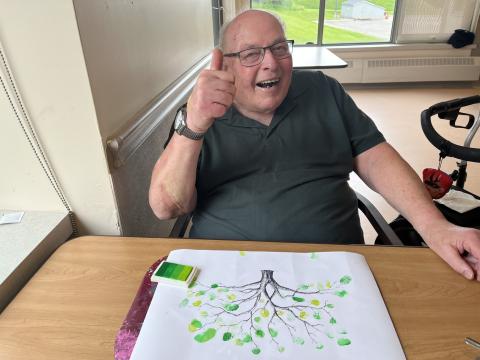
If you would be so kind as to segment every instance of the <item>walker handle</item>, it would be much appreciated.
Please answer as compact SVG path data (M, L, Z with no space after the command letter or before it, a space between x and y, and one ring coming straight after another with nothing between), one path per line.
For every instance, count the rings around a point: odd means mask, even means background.
M431 117L437 114L442 118L452 121L450 115L455 112L459 112L462 107L472 105L480 102L480 95L476 95L470 97L454 99L449 101L441 102L434 105L421 112L421 123L422 129L425 135L430 142L446 156L448 156L463 160L475 162L480 162L480 149L461 146L450 142L440 135L434 128L432 124Z

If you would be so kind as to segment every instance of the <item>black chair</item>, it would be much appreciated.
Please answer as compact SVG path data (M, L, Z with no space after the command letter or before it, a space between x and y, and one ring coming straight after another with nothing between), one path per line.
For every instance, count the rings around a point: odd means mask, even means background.
M374 205L365 197L356 191L358 202L358 208L363 212L377 233L383 240L383 245L403 245L402 242ZM178 217L169 235L172 238L183 238L190 222L191 218L191 214L188 214Z

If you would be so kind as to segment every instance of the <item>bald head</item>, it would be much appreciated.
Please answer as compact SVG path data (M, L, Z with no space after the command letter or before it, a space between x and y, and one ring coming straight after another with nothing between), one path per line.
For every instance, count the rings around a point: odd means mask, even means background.
M282 35L285 36L285 26L282 20L274 14L267 12L268 11L250 9L241 13L229 22L225 23L220 30L219 47L222 52L227 52L238 51L234 50L239 30L246 27L248 28L253 27L260 22L270 22L274 27L278 27Z
M278 48L286 49L288 45L285 38L285 33L281 23L278 18L268 12L257 10L249 10L242 13L235 18L223 29L222 46L224 57L221 70L231 73L235 80L235 94L233 104L242 115L261 122L268 126L276 109L286 97L290 85L292 73L292 58L290 53L278 55ZM248 55L259 60L256 64L244 64ZM244 56L239 56L241 51Z

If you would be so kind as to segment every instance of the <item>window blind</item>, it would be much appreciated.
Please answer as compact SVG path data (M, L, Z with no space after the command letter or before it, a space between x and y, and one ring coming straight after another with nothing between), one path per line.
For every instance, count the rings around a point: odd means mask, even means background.
M403 0L400 5L400 13L397 34L397 43L422 42L446 42L456 29L460 29L471 30L472 26L476 25L476 20L478 9L478 0Z

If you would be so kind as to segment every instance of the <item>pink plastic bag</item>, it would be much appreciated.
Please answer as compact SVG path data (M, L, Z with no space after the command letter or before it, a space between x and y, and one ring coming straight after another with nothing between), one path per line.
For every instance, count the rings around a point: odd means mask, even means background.
M146 273L129 310L116 337L114 348L114 356L115 360L129 360L138 336L144 320L145 316L155 292L157 283L152 283L150 279L153 272L164 258L162 258L153 263Z

